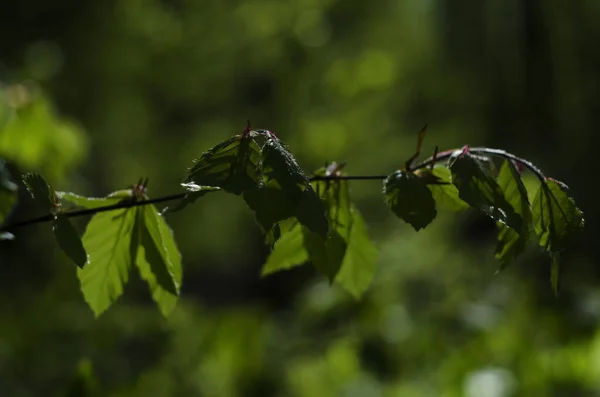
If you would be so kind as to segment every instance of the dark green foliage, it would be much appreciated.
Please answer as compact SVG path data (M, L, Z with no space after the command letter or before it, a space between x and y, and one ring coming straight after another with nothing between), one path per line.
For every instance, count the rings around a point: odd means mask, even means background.
M309 179L286 146L272 133L266 130L253 131L248 128L242 135L234 136L202 154L189 171L182 185L188 193L172 196L181 199L172 209L167 207L163 212L180 211L209 192L222 190L241 196L254 212L273 250L263 267L262 274L266 275L309 262L332 283L336 283L358 298L366 291L373 277L378 256L363 220L351 201L347 175L342 172L343 165L334 162L319 170ZM438 157L415 166L416 154L406 163L408 171L398 170L385 177L383 191L386 201L394 213L418 231L429 225L437 215L437 207L458 210L472 206L496 220L498 227L498 243L495 254L502 270L524 251L527 244L535 235L543 249L551 254L551 284L557 292L559 268L558 254L583 226L583 216L561 182L544 177L536 167L503 151L483 148L444 152ZM57 192L38 174L26 174L22 179L33 197L52 217L54 234L61 248L80 268L78 274L85 299L97 317L122 295L131 267L136 266L162 313L167 316L176 305L182 281L181 257L171 230L154 205L147 203L146 184L141 182L130 189L120 190L102 198L85 197L65 192ZM95 213L87 227L82 241L69 222L65 209L70 205L85 208L78 215ZM3 217L12 206L11 198L16 188L10 182L5 171L1 169L0 201ZM518 166L529 168L542 182L531 205ZM498 171L492 156L502 157L503 163ZM449 158L449 167L433 164ZM3 230L0 239L10 239L12 235ZM422 139L420 133L418 155Z
M493 177L488 173L479 160L467 152L463 152L454 158L449 167L452 173L452 181L459 191L459 197L468 204L482 211L492 218L517 230L521 230L523 226L523 220L513 207L507 200L502 189Z
M384 193L387 203L395 214L413 227L417 231L421 230L431 223L437 214L435 203L432 192L427 186L422 178L411 172L400 171L396 171L389 175L384 182Z
M81 239L76 231L66 216L62 214L57 214L53 222L52 229L55 237L60 247L65 253L79 268L83 268L88 262L88 256L85 250Z
M278 235L280 231L272 230L279 222L294 216L304 225L319 236L324 239L329 228L325 214L325 210L313 189L308 178L288 149L276 137L269 135L261 149L260 182L256 189L250 190L244 193L244 198L249 207L255 211L257 219L265 232L271 235Z
M584 226L583 214L576 206L572 198L567 195L567 187L563 184L550 178L546 178L538 190L532 204L533 214L533 221L536 233L539 238L539 244L546 250L552 252L558 252L564 250L573 238Z
M237 135L217 145L204 153L194 162L185 179L185 183L191 183L201 186L211 186L221 188L228 192L239 195L244 191L256 187L258 180L258 163L260 159L260 148L250 135Z
M513 208L516 214L520 215L522 219L522 225L521 230L509 227L505 224L498 222L497 224L499 229L498 240L495 257L500 261L500 269L504 268L514 260L518 255L522 253L531 237L532 231L532 214L527 191L523 182L520 174L515 165L512 161L504 161L500 169L498 177L498 185L503 192L505 198Z
M319 272L327 276L330 281L338 284L357 298L363 294L370 284L375 270L378 254L369 237L363 221L358 211L350 202L348 182L343 180L315 180L312 184L326 210L327 218L330 227L326 239L323 239L307 227L302 225L296 220L283 221L280 225L280 237L274 244L274 248L263 268L263 275L290 268L310 261ZM345 175L331 167L321 169L315 173L315 177L337 177Z

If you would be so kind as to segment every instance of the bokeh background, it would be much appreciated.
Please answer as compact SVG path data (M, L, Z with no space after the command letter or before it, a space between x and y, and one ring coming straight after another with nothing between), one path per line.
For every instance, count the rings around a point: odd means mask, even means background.
M586 230L563 257L559 298L554 298L549 283L549 259L534 249L496 276L494 223L475 213L441 214L429 228L417 233L392 215L382 201L380 181L352 182L352 194L381 253L372 287L359 302L307 266L260 279L260 268L268 252L252 214L237 197L219 193L205 197L190 208L169 218L184 258L184 285L178 309L167 319L162 318L135 271L120 301L96 321L79 292L75 268L55 245L47 223L20 230L14 242L0 244L0 396L295 396L302 397L457 396L480 397L529 396L600 396L600 296L597 239L597 127L600 123L600 3L596 0L478 0L459 2L447 0L294 0L202 1L180 0L6 0L0 6L0 76L4 101L0 121L0 157L7 159L13 172L39 171L59 189L100 196L149 176L151 198L179 191L178 184L193 159L218 142L242 131L247 118L255 127L272 129L286 142L308 172L330 160L347 161L350 174L384 174L395 170L414 152L417 131L428 122L425 152L470 144L502 148L534 161L548 174L568 184L586 218ZM40 213L21 190L21 202L11 220L27 219ZM19 109L19 123L3 123L12 110Z

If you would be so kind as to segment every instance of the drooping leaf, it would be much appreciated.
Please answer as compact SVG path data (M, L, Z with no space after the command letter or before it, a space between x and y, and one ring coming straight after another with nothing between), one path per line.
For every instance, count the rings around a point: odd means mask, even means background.
M174 240L172 232L162 217L157 212L153 205L137 208L136 222L130 247L130 251L142 279L147 282L153 299L156 303L164 316L168 316L176 305L182 280L181 256ZM159 240L157 245L155 239Z
M500 262L500 271L507 266L519 255L523 252L532 232L532 217L531 208L528 197L528 193L519 172L511 161L504 161L500 169L498 177L498 184L508 202L522 219L522 226L521 230L516 230L504 224L496 222L499 230L498 237L498 244L496 250L495 256Z
M11 213L13 209L16 204L17 198L17 185L12 182L10 174L6 168L4 161L0 158L0 225L3 224L7 216Z
M28 173L23 176L23 181L27 189L38 205L46 211L51 211L55 209L57 200L56 194L51 186L38 174Z
M386 200L392 211L400 218L411 225L417 231L423 229L433 221L437 214L433 197L432 192L428 189L423 180L413 173L401 171L396 171L389 175L384 182L384 192Z
M81 239L67 217L62 214L58 214L53 221L52 229L55 237L60 247L63 251L79 268L83 268L88 262L88 256L85 250Z
M459 197L464 201L483 212L497 221L506 224L516 230L522 230L523 224L523 219L506 199L503 191L494 178L485 171L479 160L474 157L468 152L464 152L454 158L449 167L452 174L452 181L459 191Z
M302 231L304 236L304 243L309 255L309 259L315 268L328 277L330 283L333 283L335 278L341 267L346 251L347 245L344 239L336 232L330 233L325 240L305 226Z
M498 271L501 271L513 262L515 258L519 256L526 248L527 239L522 235L513 229L501 223L497 222L498 232L498 243L496 249L495 256L500 262L500 266Z
M218 187L206 186L200 186L193 183L182 183L181 185L186 189L188 193L173 207L167 207L163 209L162 214L177 212L183 209L208 193L217 191L222 190Z
M143 207L144 219L144 227L142 230L141 243L145 250L146 255L146 259L149 263L158 283L160 287L172 294L177 295L179 294L181 274L181 256L178 250L174 244L167 246L165 240L172 237L172 232L164 220L159 214L153 205L147 205Z
M352 226L347 249L340 269L334 281L358 299L367 290L373 279L378 258L378 250L373 244L370 238L365 223L357 209L352 208L351 212L352 218Z
M302 226L295 218L284 222L280 225L281 235L279 239L274 243L274 247L262 269L261 275L265 276L281 270L286 270L303 264L309 260L308 253L304 246L304 236L302 232Z
M416 171L415 174L421 178L431 192L436 206L436 210L444 209L452 211L460 211L468 208L470 206L460 198L456 186L452 184L451 173L448 167L441 165L437 165L432 169L421 169Z
M583 228L584 224L583 214L576 206L574 201L567 193L567 187L563 184L548 177L541 185L537 192L532 204L533 214L533 222L536 233L539 239L539 243L546 251L557 252L563 250L578 232Z
M191 183L201 186L212 186L221 188L228 192L238 195L245 191L256 187L258 182L258 173L257 169L260 158L260 149L250 135L237 135L217 145L204 153L194 162L185 179L185 183Z
M89 263L82 269L78 269L78 276L83 294L86 301L93 311L96 317L102 313L122 295L124 286L128 282L130 268L133 260L130 249L131 241L138 208L125 208L117 210L95 214L88 224L82 240L85 250L89 256ZM126 198L127 194L121 197Z
M294 217L298 204L293 201L288 199L286 192L280 188L274 181L267 184L261 184L261 186L255 189L244 191L243 197L248 207L254 211L257 221L267 235L271 245L277 240L277 236L279 236L278 223L289 218ZM268 235L272 235L271 239Z
M132 198L132 193L130 189L125 189L110 193L107 197L103 197L99 198L95 197L87 197L68 192L57 192L57 195L61 201L70 203L76 206L90 209L94 209L116 204L123 200L128 200Z

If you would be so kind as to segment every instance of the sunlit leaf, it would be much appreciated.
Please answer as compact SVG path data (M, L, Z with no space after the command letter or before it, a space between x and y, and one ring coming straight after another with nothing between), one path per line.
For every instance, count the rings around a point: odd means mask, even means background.
M133 258L130 251L131 240L136 217L137 208L126 208L95 214L88 224L82 240L85 249L89 256L89 263L82 269L78 269L78 274L84 298L97 317L103 312L122 295L124 286L128 280ZM121 198L126 198L125 193Z
M352 226L347 249L340 269L334 281L356 298L360 298L370 285L373 279L378 258L378 250L373 244L370 238L365 224L359 212L353 208L351 212L352 216Z
M258 173L257 169L260 158L260 149L251 137L238 135L231 138L217 145L204 153L194 162L185 179L185 183L191 183L201 186L210 186L219 187L228 192L238 195L244 191L256 187L258 182Z
M437 214L432 193L427 187L421 178L411 172L396 171L389 175L384 182L384 192L386 200L391 209L395 214L413 227L417 231L421 230L431 223Z
M17 200L17 185L12 182L10 174L6 168L4 161L0 158L0 225L2 225L7 217L12 211L16 204Z
M131 189L126 189L113 192L106 197L96 198L98 197L87 197L68 192L57 192L57 195L62 202L70 203L76 206L89 209L93 209L117 204L121 201L131 199L132 195Z
M432 169L422 169L415 172L423 181L431 192L437 209L438 210L444 209L452 211L460 211L469 208L469 205L460 198L457 188L452 182L450 169L447 166L437 165Z
M182 273L181 256L174 240L172 232L162 216L160 216L153 205L137 208L136 221L130 248L131 256L135 258L135 263L142 279L147 282L153 299L157 304L163 315L167 317L176 305L182 280Z
M142 230L141 241L146 253L146 260L151 264L151 269L155 276L160 287L175 295L179 294L181 274L181 256L175 245L173 244L167 246L165 239L172 238L172 232L169 227L153 205L147 205L142 208L144 216L144 227ZM175 249L170 251L168 248Z
M281 224L281 237L274 243L274 247L262 269L261 276L265 276L281 270L286 270L306 263L309 259L308 253L304 246L304 236L302 232L302 225L296 220L290 220Z
M584 225L583 213L577 208L574 201L567 193L567 187L563 184L548 177L541 185L537 192L532 204L533 216L533 221L536 233L539 239L539 243L546 251L557 252L563 250L582 228Z
M88 262L88 256L85 250L81 239L67 217L62 214L58 214L53 221L52 229L55 237L60 247L64 252L79 268L83 268Z
M57 200L56 194L51 186L38 174L28 173L23 176L23 181L27 189L38 205L45 210L48 211L54 210Z
M459 192L459 197L464 201L483 212L497 221L506 224L516 230L522 230L523 224L523 219L506 199L503 191L494 178L490 174L486 173L479 160L467 153L462 153L456 156L449 166L452 173L452 180Z

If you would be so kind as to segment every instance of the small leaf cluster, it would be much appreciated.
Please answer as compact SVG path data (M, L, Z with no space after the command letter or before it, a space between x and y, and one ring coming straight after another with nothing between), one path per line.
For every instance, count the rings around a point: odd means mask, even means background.
M378 258L378 251L369 236L366 224L351 198L349 179L373 179L373 177L348 177L344 163L330 162L310 175L305 173L287 147L273 132L266 130L251 130L249 124L243 133L232 137L201 154L187 171L181 184L184 192L167 198L150 199L147 194L147 180L142 179L128 189L119 190L100 198L82 196L67 192L57 192L38 174L23 175L24 185L47 216L21 224L49 221L58 245L78 267L77 272L84 298L97 317L122 295L133 266L147 283L152 297L165 316L175 307L182 285L182 258L166 218L168 214L182 210L208 193L222 191L241 197L253 212L271 250L262 269L263 276L307 263L356 298L360 298L371 284ZM522 253L531 242L551 255L551 284L557 292L560 254L584 226L583 214L576 206L565 184L544 176L532 163L501 150L469 147L437 153L419 164L414 163L420 153L425 129L419 135L416 153L399 169L383 178L383 196L392 212L418 231L428 226L441 210L459 211L473 208L494 219L498 229L498 241L495 255L503 269ZM0 224L9 215L16 202L17 185L12 182L4 164L0 162ZM522 178L523 171L533 172L540 182L537 192L528 192ZM81 238L72 225L69 217L92 215ZM174 206L159 211L154 203L178 198ZM0 239L11 239L10 226L0 228Z

